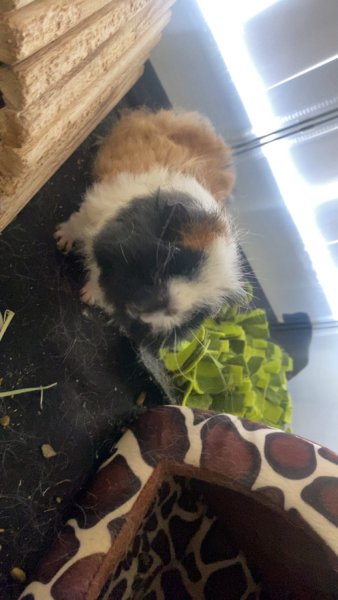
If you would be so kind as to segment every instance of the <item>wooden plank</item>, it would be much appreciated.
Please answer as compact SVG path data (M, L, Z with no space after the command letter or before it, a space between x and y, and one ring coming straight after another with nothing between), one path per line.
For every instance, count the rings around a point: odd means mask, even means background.
M0 61L11 64L23 60L63 35L68 31L108 4L110 0L37 0L19 9L3 14L0 24Z
M20 176L27 167L38 168L39 162L50 153L61 152L62 148L81 126L85 122L89 120L99 104L105 102L127 72L133 69L146 59L151 49L160 38L160 32L167 23L171 15L167 14L157 21L156 25L139 40L124 54L116 65L90 87L86 94L82 96L81 101L70 107L60 115L57 121L51 124L45 135L32 144L28 144L21 148L14 148L4 145L0 149L0 173L5 176L10 174L14 176Z
M75 105L86 93L89 86L96 85L95 80L101 78L107 71L113 67L123 53L142 37L147 30L151 29L156 22L167 11L173 0L155 0L141 11L113 37L96 51L89 62L71 78L57 86L39 100L19 113L7 108L0 110L0 134L4 143L13 147L19 147L35 139L38 144L38 136L43 137L44 131L57 119L59 114L71 106Z
M135 3L128 0L115 0L63 36L59 39L17 65L0 68L0 86L6 103L9 107L21 110L36 100L43 94L54 86L61 80L83 66L89 56L95 52L97 48L105 42L140 11L150 4L153 0L139 0Z
M143 71L143 67L139 67L132 71L120 82L119 86L114 89L114 93L107 99L101 105L91 116L89 121L82 125L68 141L67 144L60 153L54 152L49 154L40 164L38 169L32 169L28 167L26 171L22 173L21 177L15 179L7 177L0 178L0 233L13 220L18 213L50 178L62 164L75 150L99 123L114 107L134 84L141 75Z
M0 0L0 11L7 11L21 8L26 5L33 2L35 0Z

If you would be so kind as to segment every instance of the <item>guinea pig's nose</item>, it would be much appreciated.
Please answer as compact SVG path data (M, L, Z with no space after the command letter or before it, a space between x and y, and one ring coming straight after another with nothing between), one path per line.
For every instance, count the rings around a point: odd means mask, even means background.
M169 295L168 290L165 286L161 287L157 295L157 301L160 308L166 308L169 302Z
M177 309L172 306L168 305L164 312L166 316L175 316L177 313L178 312Z
M161 290L151 298L148 302L146 307L145 307L147 312L166 311L169 305L169 296L168 291L164 289L165 290Z

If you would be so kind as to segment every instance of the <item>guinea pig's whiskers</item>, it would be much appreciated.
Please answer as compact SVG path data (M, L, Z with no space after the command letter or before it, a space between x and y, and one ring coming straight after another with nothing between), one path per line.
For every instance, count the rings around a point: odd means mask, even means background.
M122 255L127 265L128 264L129 264L125 254L124 251L122 244L121 243L119 244Z
M160 346L160 350L162 350L166 345L170 336L170 333L168 333L164 338Z
M173 332L174 334L174 343L175 351L177 348L178 341L177 338L177 333L175 328ZM177 361L177 370L184 378L185 380L185 375L181 369Z
M159 251L161 243L161 238L159 238L157 242L156 249L156 266L158 270L159 264Z
M142 343L142 347L147 350L151 351L153 346L155 342L155 340L151 338L152 337L148 335L145 339L145 342Z
M162 229L160 237L160 241L162 241L167 230L174 216L174 214L176 210L176 206L174 204L171 210L168 217Z
M176 247L169 242L168 247L168 251L167 256L161 268L164 271L171 259L173 255Z
M205 344L197 337L192 329L189 329L189 331L192 336L197 342L201 347L206 348Z

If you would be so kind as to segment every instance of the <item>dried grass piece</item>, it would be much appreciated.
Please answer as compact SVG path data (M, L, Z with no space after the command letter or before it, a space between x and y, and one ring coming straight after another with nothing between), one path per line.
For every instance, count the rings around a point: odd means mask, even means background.
M16 395L28 393L36 391L41 391L39 392L43 393L43 391L54 387L58 385L55 381L55 383L45 386L41 386L26 388L16 389L3 392L0 392L0 398L11 397ZM42 401L41 396L40 398L40 407L42 403Z
M56 386L58 383L54 383L47 386L41 386L26 388L17 389L0 392L0 398L10 397L21 394L28 393L36 391L40 391L40 408L42 411L43 405L43 391ZM12 310L6 309L3 315L0 311L0 341L1 341L15 314ZM1 386L4 378L0 378L0 384ZM6 425L0 422L3 426L7 426L9 423Z
M141 392L137 398L136 400L136 404L139 406L143 406L144 403L146 398L146 392Z
M57 453L50 444L46 443L41 445L41 451L44 458L48 459L53 457L57 455Z
M4 415L4 416L0 418L0 425L5 428L6 427L8 427L10 423L10 417L8 415Z
M0 312L0 341L1 341L14 316L15 314L14 312L8 309L6 309L3 316Z
M11 577L16 581L20 582L22 583L26 581L26 573L19 567L13 567L10 572Z

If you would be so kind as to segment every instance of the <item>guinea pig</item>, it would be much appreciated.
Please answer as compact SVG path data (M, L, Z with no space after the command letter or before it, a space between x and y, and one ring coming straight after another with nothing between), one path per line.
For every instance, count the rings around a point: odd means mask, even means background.
M222 306L240 294L242 290L239 258L235 231L227 209L227 201L234 185L234 175L231 164L231 151L207 120L197 113L176 113L169 109L154 113L144 110L137 110L128 113L119 121L101 145L94 164L95 183L87 191L80 209L71 215L70 219L57 227L55 235L58 248L67 252L75 248L82 254L88 278L81 292L81 301L99 306L114 318L122 330L137 343L157 347L163 344L172 345L194 331L207 315L215 315Z

